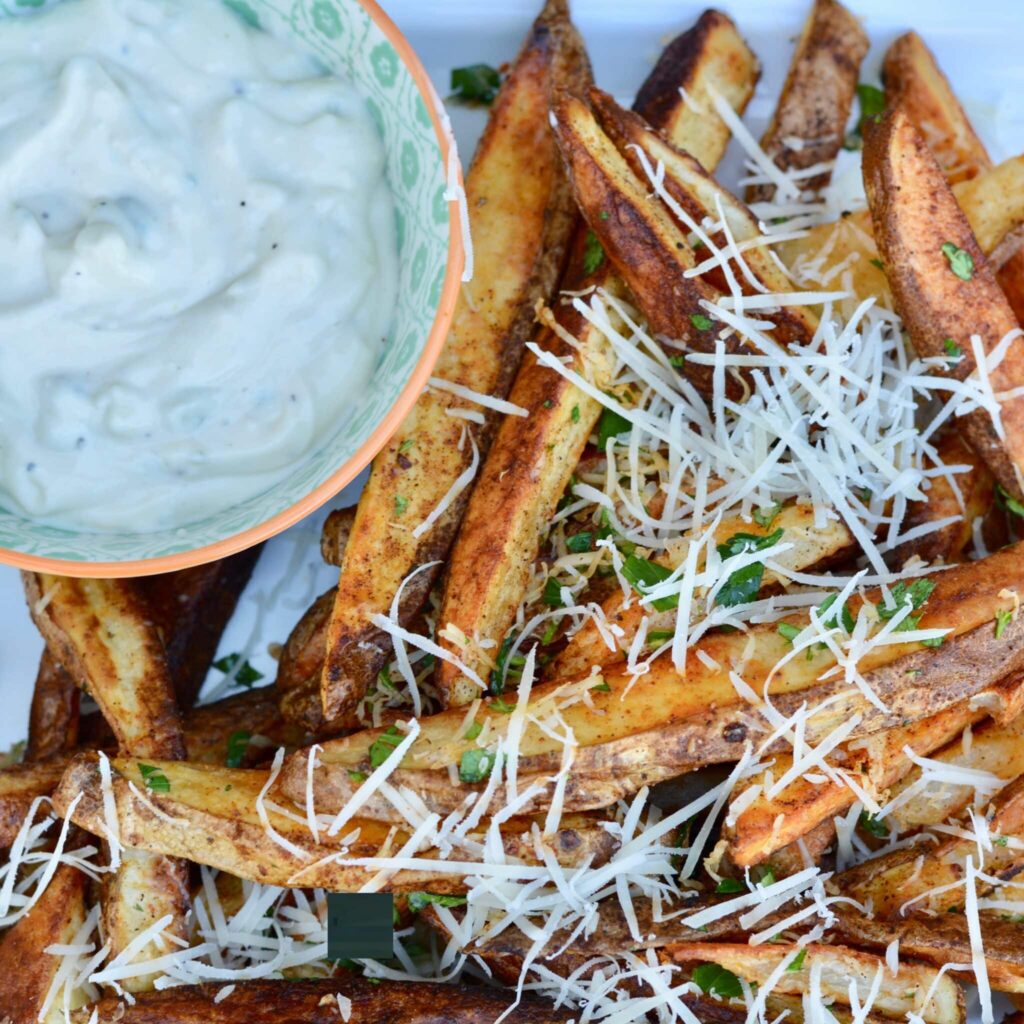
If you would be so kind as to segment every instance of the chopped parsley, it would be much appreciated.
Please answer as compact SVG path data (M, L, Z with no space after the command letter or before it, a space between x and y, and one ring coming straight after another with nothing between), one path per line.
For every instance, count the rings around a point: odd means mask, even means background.
M542 600L548 606L556 608L565 606L562 597L562 586L555 577L548 577L545 584L542 594Z
M727 894L745 892L747 891L745 884L740 880L729 878L723 878L718 881L715 890L716 894Z
M773 505L755 509L752 512L752 517L755 523L763 528L768 529L783 509L783 504L779 503Z
M955 362L962 358L963 353L961 348L955 342L952 338L946 338L943 342L943 346L945 351L950 358L950 362Z
M592 274L601 266L605 259L605 251L601 243L593 231L588 231L584 243L583 264L584 272L588 275Z
M801 627L785 622L780 622L777 627L777 631L781 636L792 644L795 639L802 631Z
M411 892L408 897L408 907L411 913L418 913L431 903L446 907L453 907L465 905L468 897L458 895L438 894L427 892Z
M349 769L348 774L350 781L357 783L361 783L366 780L367 776L363 773L353 769Z
M731 607L748 603L754 599L759 591L763 580L764 566L763 562L754 562L749 565L733 571L716 596L716 604L725 607ZM745 533L737 533L717 547L718 554L724 559L743 553L760 551L772 547L782 538L784 531L780 528L770 534L762 536Z
M737 998L742 996L742 986L736 975L718 964L706 963L695 968L692 974L692 979L706 994L717 995L723 998Z
M884 92L877 87L866 83L860 83L856 89L857 98L860 110L860 114L856 127L852 132L848 133L844 142L844 148L848 150L857 150L861 148L864 128L867 123L872 120L877 121L884 110L885 104Z
M479 783L489 776L495 766L496 760L494 752L485 750L473 749L464 752L460 760L459 769L459 779L465 783Z
M408 507L409 502L407 498L400 495L396 495L394 501L395 515L400 517L404 514Z
M257 681L263 678L263 674L251 666L248 660L243 660L241 654L233 653L214 661L212 666L226 675L232 675L234 684L250 689Z
M582 553L590 551L593 545L593 532L585 531L566 537L566 546L569 551L573 553Z
M853 632L855 621L845 601L840 606L835 607L836 600L838 595L832 594L815 609L822 625L841 623L847 633Z
M573 406L570 414L572 422L577 423L579 422L581 417L580 408L578 404Z
M1024 504L1008 492L1000 485L996 483L996 502L998 506L1012 513L1017 516L1024 518Z
M416 442L413 438L407 438L400 443L398 450L399 453L405 453L413 448Z
M669 578L672 574L671 570L647 559L631 554L625 558L621 571L622 575L635 591L642 596L652 587ZM668 611L678 606L678 595L669 595L651 602L652 607L659 611Z
M603 411L598 424L598 431L597 446L604 452L610 439L618 437L625 433L629 433L632 428L631 422L623 416L613 410L605 408Z
M995 613L995 638L1000 639L1013 618L1013 609L997 609Z
M691 323L695 329L702 331L710 330L713 326L713 321L705 315L699 314L691 314L689 318Z
M802 969L806 956L807 948L802 948L788 965L786 969L789 972L796 972Z
M909 586L902 581L891 588L892 605L879 605L876 610L883 621L888 621L901 609L909 605L912 611L918 611L926 603L935 587L935 582L922 577L913 581ZM918 615L908 614L894 630L897 632L917 630L922 616ZM941 646L942 638L922 641L923 645L935 647Z
M170 792L170 782L160 769L152 765L144 764L140 762L138 766L143 779L144 784L149 791L155 793L166 793Z
M590 687L591 692L598 692L609 693L611 692L611 688L607 682L601 682Z
M859 826L867 833L878 838L887 838L890 833L888 826L876 816L865 811L859 817Z
M225 765L230 768L239 768L244 761L252 734L245 730L238 730L231 733L228 738Z
M968 281L972 279L975 267L973 258L970 253L951 242L945 242L941 247L941 252L945 256L954 275L964 281Z
M525 656L519 654L509 657L517 637L511 633L504 638L495 661L495 666L489 677L490 689L496 695L500 695L503 691L507 678L521 676L525 661Z
M490 105L497 96L501 83L500 72L488 64L479 63L458 68L451 69L450 86L452 93L452 99L465 103Z
M396 726L392 725L372 743L369 749L369 759L372 767L376 768L383 764L402 740L403 736Z
M467 728L464 734L464 739L469 740L473 740L477 738L482 731L482 724L474 720Z
M490 704L489 707L496 712L504 714L509 714L517 708L517 704L509 704L500 697L496 697Z
M884 271L884 263L880 259L876 258L871 258L869 262L880 271Z

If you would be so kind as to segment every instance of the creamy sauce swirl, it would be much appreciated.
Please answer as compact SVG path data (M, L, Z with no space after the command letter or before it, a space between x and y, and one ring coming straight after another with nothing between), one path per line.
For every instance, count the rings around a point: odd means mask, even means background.
M357 90L285 42L248 26L216 0L68 0L42 13L0 20L0 505L40 521L78 529L144 532L177 527L261 493L329 440L364 393L389 331L397 289L397 241L382 140Z

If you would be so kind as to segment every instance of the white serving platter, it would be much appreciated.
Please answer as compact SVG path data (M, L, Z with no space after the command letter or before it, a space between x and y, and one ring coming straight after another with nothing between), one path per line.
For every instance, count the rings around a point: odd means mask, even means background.
M912 27L925 36L996 160L1024 151L1024 4L1019 0L929 0L848 0L850 7L862 16L873 43L861 77L874 82L883 50L895 36ZM283 641L312 598L336 582L336 570L323 564L319 555L319 530L326 508L268 543L251 582L222 641L221 654L242 651L269 682L276 668L267 645ZM537 0L385 0L385 7L418 52L442 95L447 94L450 68L481 61L496 65L512 58L539 4ZM628 102L667 40L690 25L704 8L687 0L575 0L574 17L586 38L599 84ZM25 738L29 704L42 643L29 619L17 571L0 565L0 751ZM745 119L756 135L763 129L778 93L799 27L810 0L735 0L720 5L735 20L763 63L763 76ZM468 161L486 113L454 107L452 117L462 155ZM354 503L364 478L358 479L330 507ZM739 165L734 154L721 173L727 184ZM216 688L220 674L213 669L206 691Z

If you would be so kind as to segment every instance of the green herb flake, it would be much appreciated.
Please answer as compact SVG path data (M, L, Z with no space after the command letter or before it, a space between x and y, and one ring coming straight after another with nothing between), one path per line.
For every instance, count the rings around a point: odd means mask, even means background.
M675 635L673 631L669 630L651 630L647 635L647 640L649 644L661 644L673 640Z
M403 736L396 726L392 725L372 743L369 749L369 758L371 767L376 768L383 764L402 740Z
M691 314L689 318L691 323L695 329L702 331L710 330L714 325L713 321L705 315L699 314Z
M1014 613L1012 609L997 609L995 615L995 638L1000 639L1013 618Z
M652 587L669 578L672 574L671 570L647 559L631 554L624 559L621 572L623 577L637 593L643 596ZM678 595L670 595L651 602L651 606L658 611L670 611L678 606Z
M865 811L861 813L858 823L860 827L869 834L877 838L887 838L890 833L888 826L882 821L874 815Z
M973 258L970 253L951 242L944 242L941 247L941 252L945 256L954 275L965 282L972 279L975 267Z
M802 969L806 958L806 948L802 948L790 962L786 968L787 972L796 972Z
M581 418L581 414L579 404L573 406L570 414L572 423L579 423Z
M482 733L482 724L474 720L467 728L464 734L463 738L469 741L476 739Z
M473 749L464 752L460 760L459 769L459 777L462 782L471 784L480 782L489 776L495 765L495 755L492 751Z
M880 271L884 271L884 264L880 259L876 258L871 258L869 262Z
M944 349L951 361L959 360L963 356L962 349L955 342L952 338L945 338L943 342Z
M763 580L764 566L762 562L755 562L732 572L718 593L715 603L723 607L732 607L749 603L756 598ZM771 547L781 540L784 532L781 528L772 533L762 536L745 533L737 533L717 547L718 554L724 559L743 553L760 551Z
M367 777L364 773L349 768L348 773L349 780L356 783L361 783L365 781Z
M408 507L409 502L407 498L401 495L396 495L394 501L394 509L396 517L400 517L404 514Z
M252 734L245 730L238 730L231 733L228 738L225 765L230 768L237 768L241 766L245 758Z
M404 439L399 446L398 451L400 454L404 454L413 448L416 442L413 438Z
M500 697L496 697L489 705L490 709L502 714L510 714L518 706L515 704L510 704L506 702Z
M464 103L490 105L497 96L501 83L500 73L490 65L480 63L452 69L450 78L451 98Z
M686 358L685 354L680 354L669 357L669 362L672 367L676 368L680 368L684 367Z
M411 913L418 913L430 904L434 904L446 907L464 906L467 902L467 897L458 895L438 894L427 892L411 892L408 897L408 907Z
M591 692L612 693L611 688L607 682L601 682L590 687Z
M797 636L802 632L801 628L793 624L785 622L780 622L777 627L777 632L792 645Z
M170 792L170 782L160 769L155 766L141 763L138 763L138 767L142 776L144 784L149 791L155 793L166 793Z
M718 881L715 890L716 894L728 894L746 892L748 887L740 880L729 878L723 878Z
M579 533L571 535L566 538L566 546L569 551L573 553L584 553L590 551L593 545L593 533L588 531L584 531Z
M1000 836L992 840L993 844L1000 847L1007 847L1009 841L1008 837L1004 836Z
M584 242L583 265L585 274L591 275L601 266L605 259L605 251L601 243L593 231L588 231Z
M725 968L717 964L705 963L695 968L692 973L692 980L707 994L715 995L725 998L738 998L742 996L742 986L737 976Z
M865 125L870 121L878 121L885 108L885 96L883 91L877 87L866 83L859 83L856 89L860 110L860 116L856 130L857 135L862 137Z
M997 505L1017 516L1024 518L1024 504L1008 492L1000 485L996 483L996 497Z
M606 449L608 440L630 432L632 428L631 422L623 416L613 410L605 408L603 411L598 424L598 431L597 446L603 453Z
M546 582L542 594L542 600L546 605L556 608L565 606L562 597L562 586L555 577L549 577Z
M782 503L778 503L767 507L754 509L752 512L752 517L755 523L765 529L769 529L784 507Z
M608 211L601 210L600 215L600 220L605 221L609 219L609 215Z
M243 660L239 653L232 653L213 662L213 667L226 675L232 675L234 684L246 688L250 688L258 681L263 678L263 674L251 666L248 660Z
M855 625L855 619L844 601L841 606L834 607L838 595L833 594L818 606L816 610L820 623L826 626L840 622L847 633L852 633Z

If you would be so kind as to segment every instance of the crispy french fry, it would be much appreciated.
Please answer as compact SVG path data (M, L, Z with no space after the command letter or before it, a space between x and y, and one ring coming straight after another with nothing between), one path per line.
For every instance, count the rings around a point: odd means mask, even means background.
M675 612L657 613L649 606L641 605L636 598L626 606L620 593L614 593L603 603L603 613L608 624L622 630L622 636L615 636L616 648L610 648L606 636L592 620L588 620L546 669L545 676L550 679L563 679L588 672L593 665L606 666L623 661L643 618L649 617L649 629L674 628ZM845 524L838 520L827 520L820 526L816 525L816 511L809 505L795 504L784 507L767 528L734 516L725 519L715 532L716 542L721 543L738 532L765 535L781 527L785 541L793 546L778 556L778 564L797 571L821 564L852 548L853 540ZM667 568L675 569L685 560L690 544L680 540L651 560ZM765 586L777 582L777 577L769 569L764 576Z
M450 334L434 371L437 379L481 393L504 397L511 385L533 323L535 305L553 290L575 219L572 201L548 122L549 99L553 89L583 87L589 79L589 62L562 0L549 0L499 93L465 183L474 245L475 272L456 308ZM446 556L471 492L465 487L421 537L416 531L440 505L479 453L485 455L500 417L488 411L486 425L479 429L448 412L466 405L464 398L436 387L425 393L376 459L367 487L360 500L346 551L329 629L321 692L324 715L330 721L357 704L392 649L387 637L371 620L374 614L387 615L401 586L400 621L407 622L420 608L441 570L436 561ZM414 580L402 584L417 569Z
M79 725L79 688L48 650L43 650L34 686L25 753L26 762L41 762L65 756L77 745Z
M784 85L769 125L761 140L761 147L778 167L786 171L807 169L834 160L842 144L857 85L860 65L870 43L858 19L835 0L815 0L810 14L805 22L789 67ZM749 186L747 193L748 202L772 200L777 187L767 184ZM824 171L799 183L804 189L820 189L828 183L830 172Z
M966 1019L964 997L958 985L947 976L940 976L932 967L903 962L894 976L887 968L884 958L845 947L813 944L805 946L806 952L797 969L786 970L775 981L772 993L799 995L809 992L811 970L820 971L820 991L822 997L850 1006L852 985L862 1005L879 972L882 980L872 1004L877 1014L898 1017L912 1012L931 1024L962 1024ZM664 954L680 964L714 962L751 983L764 984L783 958L797 955L797 947L768 943L757 946L742 944L687 942L666 947Z
M15 838L34 800L38 797L49 796L63 775L63 765L59 760L35 764L15 764L0 770L0 849L7 849Z
M848 740L925 718L988 690L1008 673L1024 668L1024 621L1013 621L997 639L992 623L1005 602L998 592L1024 585L1018 544L979 562L966 563L936 575L934 591L922 611L919 627L951 629L938 650L912 643L877 646L862 657L857 668L888 711L884 712L858 689L849 687L843 677L821 684L820 677L834 665L832 652L809 647L810 657L785 658L792 648L772 624L753 627L749 634L708 634L698 643L704 657L689 657L683 679L666 656L655 660L650 671L636 679L624 666L566 683L545 683L533 688L519 749L519 775L533 777L559 771L563 745L530 719L542 720L558 709L562 724L572 729L577 746L566 789L565 806L576 811L597 805L586 802L595 791L605 800L614 785L624 794L704 764L734 760L749 739L756 744L772 730L759 707L741 700L730 675L739 670L757 694L768 693L777 714L791 715L806 703L813 710L805 725L805 742L817 743L857 716ZM465 712L451 709L421 720L421 733L391 780L407 782L437 809L449 806L463 789L450 783L447 770L478 745L468 736ZM350 771L365 772L370 748L382 730L368 730L324 743L312 778L318 804L336 811L354 792ZM511 716L506 703L489 699L474 714L491 744L507 733ZM285 762L281 787L294 801L305 799L307 762L305 752L296 752ZM771 750L786 749L787 743L779 740Z
M508 629L524 591L544 533L601 413L601 405L590 395L528 354L517 377L509 400L528 410L529 416L504 418L470 500L453 552L438 621L468 637L500 639ZM729 19L716 11L707 11L692 29L671 43L637 95L636 109L647 121L709 168L714 168L724 152L730 131L710 106L710 89L715 89L737 110L744 110L758 77L757 62ZM572 359L572 368L598 384L610 371L604 336L570 304L560 303L551 313L557 329L542 327L537 341L541 348ZM578 231L561 284L563 290L576 291L597 286L619 296L623 290L607 260L588 267L588 232L584 225ZM435 678L447 704L463 704L479 694L449 663L439 661ZM488 667L471 653L459 652L482 677ZM572 336L576 347L567 345L563 336ZM452 641L441 640L451 650Z
M0 942L0 976L3 980L2 1018L15 1024L34 1024L38 1021L55 1022L63 1017L61 995L51 1002L54 1013L41 1016L57 972L61 965L61 957L46 954L47 947L56 944L70 944L85 921L87 877L76 869L65 864L59 867L50 883L34 908L7 931ZM84 998L71 1002L71 1010L83 1004Z
M950 338L963 351L963 357L950 372L962 380L977 368L969 340L978 334L985 354L991 353L1007 333L1017 328L1016 320L963 214L924 141L905 112L898 109L884 114L878 124L867 126L864 153L864 176L875 236L897 306L919 354L948 358L943 341ZM963 433L1005 489L1020 493L1020 466L1024 464L1024 405L1018 396L1002 402L1002 435L996 428L988 413L980 409L961 418ZM996 393L1008 392L1024 384L1024 355L1012 345L999 365L987 372ZM958 275L952 267L953 258L963 261Z
M323 829L317 844L297 806L286 815L275 809L271 796L266 809L268 825L291 846L285 848L271 836L257 810L257 800L269 777L265 770L220 768L173 761L154 761L152 765L167 782L148 790L137 761L120 757L111 761L119 837L125 846L208 865L265 884L298 887L323 887L332 891L357 891L380 871L379 867L347 863L353 859L378 857L391 832L390 826L363 818L352 820L338 837L328 837ZM94 754L80 754L70 763L53 797L58 813L66 814L76 793L85 795L72 814L72 820L86 830L103 835L105 821L102 792ZM549 844L566 866L603 862L614 849L615 839L592 818L566 816ZM400 870L387 879L388 890L461 891L464 882L458 874L425 870ZM507 853L533 863L535 857L530 818L510 820L502 834ZM391 837L391 850L399 850L407 837L401 830ZM429 849L416 856L431 858Z
M333 510L324 522L322 529L320 544L322 557L326 563L340 567L343 561L344 553L353 526L355 515L355 506Z
M301 617L290 634L281 652L275 684L279 693L283 694L308 685L313 679L318 690L325 655L327 630L335 600L337 588L332 588L317 598Z
M924 843L899 849L845 871L835 877L835 883L844 894L862 903L870 899L875 917L891 920L910 914L942 913L963 908L965 891L963 882L968 859L978 866L978 846L974 839L948 836L936 844ZM1014 838L1024 834L1024 779L1017 779L998 794L992 802L995 811L988 824L992 837L1008 837L1004 845L995 844L985 857L985 877L1011 878L1024 867L1024 843ZM975 886L979 895L992 887L986 880L980 878Z
M948 466L963 465L970 466L970 470L955 475L955 487L946 476L932 477L925 500L909 503L901 528L904 533L924 525L959 516L960 522L952 522L936 531L905 542L894 549L889 556L892 565L901 566L909 559L915 556L929 563L959 561L972 540L974 519L988 512L994 497L994 483L991 474L978 455L952 431L941 439L938 445L941 461Z
M500 1016L510 1024L555 1024L563 1018L546 1003L527 995L511 1010L509 993L477 985L380 981L372 982L346 970L340 977L316 979L237 982L229 998L217 998L223 983L181 987L140 995L131 1006L115 996L106 997L83 1013L77 1024L86 1024L94 1009L96 1024L336 1024L340 1021L359 1024L491 1024ZM343 1014L338 996L348 1001Z

